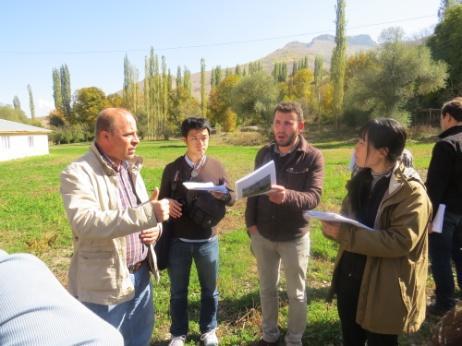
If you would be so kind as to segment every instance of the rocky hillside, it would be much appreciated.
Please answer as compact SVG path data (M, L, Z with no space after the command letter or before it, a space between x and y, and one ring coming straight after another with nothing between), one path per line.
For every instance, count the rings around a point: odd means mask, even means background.
M306 43L295 41L291 42L262 58L256 61L260 61L265 71L271 73L274 63L288 62L290 71L292 62L298 61L307 56L310 65L313 66L315 57L318 55L324 59L324 64L325 68L329 68L332 52L335 46L335 36L325 34L315 37L311 42ZM358 35L356 36L347 37L347 54L350 55L377 47L377 43L368 35ZM192 83L193 93L197 98L200 94L200 73L196 73L192 75ZM206 72L207 87L207 93L210 86L210 70ZM234 65L227 68L234 68Z

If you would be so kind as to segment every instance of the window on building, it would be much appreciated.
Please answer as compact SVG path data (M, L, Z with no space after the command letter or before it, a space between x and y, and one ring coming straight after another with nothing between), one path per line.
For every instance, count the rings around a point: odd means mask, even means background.
M6 136L2 136L1 139L1 148L6 150L9 149L10 149L10 137Z

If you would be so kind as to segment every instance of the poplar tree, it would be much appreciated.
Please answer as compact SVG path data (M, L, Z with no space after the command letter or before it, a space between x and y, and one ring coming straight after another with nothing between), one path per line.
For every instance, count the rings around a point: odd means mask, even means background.
M19 99L18 96L14 96L13 101L13 105L15 110L17 111L21 111L21 104Z
M147 118L147 134L149 137L152 133L151 132L151 121L150 117L151 111L149 99L150 92L149 87L149 59L146 55L145 58L145 75L143 89L143 108Z
M260 61L255 61L257 62L252 62L248 64L248 70L249 74L253 74L258 72L262 70L262 66Z
M273 66L272 75L273 79L276 81L278 80L279 72L279 63L275 63Z
M27 86L27 87L29 98L29 102L31 117L33 119L35 119L35 108L33 96L32 89L29 83Z
M215 79L215 70L216 69L212 68L210 74L211 74L210 83L211 90L213 90L216 84Z
M183 88L185 89L187 97L188 96L190 96L192 91L191 74L191 73L187 67L185 65L183 75Z
M181 68L179 65L177 68L176 80L175 81L176 86L177 94L180 92L180 88L182 85L182 75Z
M316 89L320 89L319 88L321 84L323 68L323 58L319 55L315 57L314 66L314 85Z
M272 75L274 80L277 82L284 82L286 81L288 76L287 73L287 64L285 63L275 63L273 67Z
M344 87L344 82L346 66L346 49L345 26L345 0L337 0L336 11L336 38L335 36L336 46L333 52L331 63L331 77L334 89L333 94L333 99L335 123L336 128L338 128L338 117L343 111Z
M321 94L321 87L323 68L323 59L320 55L315 57L314 66L314 94L316 98L317 113L319 122L320 122L320 116Z
M167 81L168 91L169 96L170 94L173 89L173 79L170 69L168 69Z
M130 103L129 91L130 79L130 65L129 60L127 55L125 55L124 60L124 77L122 94L124 106L130 109L129 103Z
M168 75L166 59L164 55L161 58L161 73L162 71L161 80L161 114L163 125L164 127L166 120L167 122L167 117L169 110L169 79ZM165 131L165 128L162 130Z
M125 107L135 113L139 110L139 99L138 76L138 70L130 62L127 55L125 55L124 62L124 71L123 94L123 103Z
M60 71L62 102L63 112L65 117L69 120L71 117L71 94L70 75L69 70L66 64L65 64L61 66Z
M286 73L287 71L287 67L286 63L281 63L280 65L279 63L278 73L278 77L279 81L285 81L287 77Z
M200 64L201 64L200 86L201 104L201 112L203 117L206 117L207 111L206 88L205 90L205 73L206 67L204 58L201 58Z
M216 87L221 81L223 76L222 75L222 70L220 65L218 66L216 66L215 69L212 70L213 78L213 80L212 87Z
M55 108L57 112L63 113L63 100L62 95L61 78L59 69L53 68L52 72L53 86L53 95Z
M298 63L295 61L294 60L292 67L292 71L291 76L293 77L296 73L298 70Z
M154 53L154 49L151 48L149 56L145 62L145 108L148 120L148 134L152 137L156 137L162 134L165 125L161 110L161 77L159 73L159 63L157 55Z

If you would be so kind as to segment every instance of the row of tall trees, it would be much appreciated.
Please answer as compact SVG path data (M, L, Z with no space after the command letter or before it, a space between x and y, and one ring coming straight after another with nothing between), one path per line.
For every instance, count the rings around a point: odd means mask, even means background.
M149 54L145 59L144 81L140 81L135 67L129 61L125 56L124 65L123 105L137 115L141 133L150 138L167 138L175 132L177 123L190 114L200 114L202 109L205 109L206 102L205 87L201 88L201 104L192 95L192 89L191 72L186 68L178 67L175 78L173 78L164 56L159 58L152 48ZM205 76L205 61L201 61L201 67ZM203 77L202 86L205 82L205 77Z
M55 108L55 115L61 117L63 122L65 120L71 123L73 122L72 115L72 111L71 104L72 96L70 80L70 74L68 66L64 64L58 69L54 68L52 72L53 86L53 96Z
M53 96L55 108L49 115L49 122L54 130L51 138L56 143L68 143L86 141L93 139L93 132L96 116L103 108L111 106L117 107L122 106L123 102L122 97L116 94L107 96L102 90L96 87L89 87L79 89L72 95L71 82L71 77L69 67L64 64L61 67L52 69L53 92Z
M428 47L407 44L403 41L401 32L395 28L383 34L383 44L379 49L351 56L346 60L343 80L345 95L345 107L339 111L338 105L344 102L335 100L335 79L324 67L324 60L317 56L311 69L306 58L292 62L292 71L289 76L287 63L276 63L270 75L255 63L252 68L236 66L235 70L227 69L224 77L216 78L220 73L221 67L212 68L210 80L215 80L207 96L206 91L206 70L205 61L201 59L200 92L199 100L193 97L190 70L178 68L174 80L163 56L160 60L152 49L145 60L145 77L143 83L139 79L139 73L126 56L124 60L124 81L122 96L111 95L107 98L99 88L84 88L75 92L69 124L77 124L88 132L93 128L94 120L99 110L109 105L126 107L137 115L141 134L150 138L167 138L176 133L182 120L189 115L208 116L212 124L230 132L238 126L257 125L264 127L269 125L274 104L282 100L295 100L301 103L310 121L336 123L341 117L350 124L357 124L372 116L400 116L405 123L409 117L406 107L412 98L433 92L445 85L445 64L432 61Z
M372 117L383 116L393 116L408 124L412 114L418 107L439 106L441 99L462 93L462 63L458 56L462 43L462 28L459 24L462 20L462 5L457 1L441 1L441 21L428 41L423 43L405 42L403 31L396 27L384 31L380 38L381 44L378 48L346 57L345 18L346 0L336 0L336 45L328 69L320 55L310 62L307 57L291 62L277 62L272 67L272 71L265 71L260 61L244 65L237 65L234 69L215 66L207 72L205 60L200 60L200 89L192 90L191 72L185 67L179 67L173 77L164 56L159 58L152 48L145 58L144 81L126 55L124 61L124 80L121 95L116 94L107 96L98 88L86 88L78 90L71 98L69 69L65 65L53 70L53 92L56 110L53 114L60 126L79 126L89 131L99 110L107 106L124 106L137 115L141 134L150 138L167 138L178 131L179 125L186 116L199 115L208 117L214 125L231 132L238 126L252 125L269 126L274 104L283 100L295 100L301 103L309 122L329 122L338 126L341 121L353 125L359 124Z

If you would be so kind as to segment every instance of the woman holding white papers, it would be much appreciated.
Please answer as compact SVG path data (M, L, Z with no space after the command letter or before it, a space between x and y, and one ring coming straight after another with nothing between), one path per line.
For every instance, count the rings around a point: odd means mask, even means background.
M427 252L428 242L427 238L431 212L431 205L419 176L412 168L405 168L400 159L406 140L406 133L402 125L391 118L371 120L362 128L355 149L355 160L360 169L347 184L348 193L342 207L342 214L375 229L372 231L345 223L322 222L324 235L340 243L329 298L336 294L339 316L341 321L344 345L398 345L398 334L416 332L425 318L426 298L425 290L428 264Z

